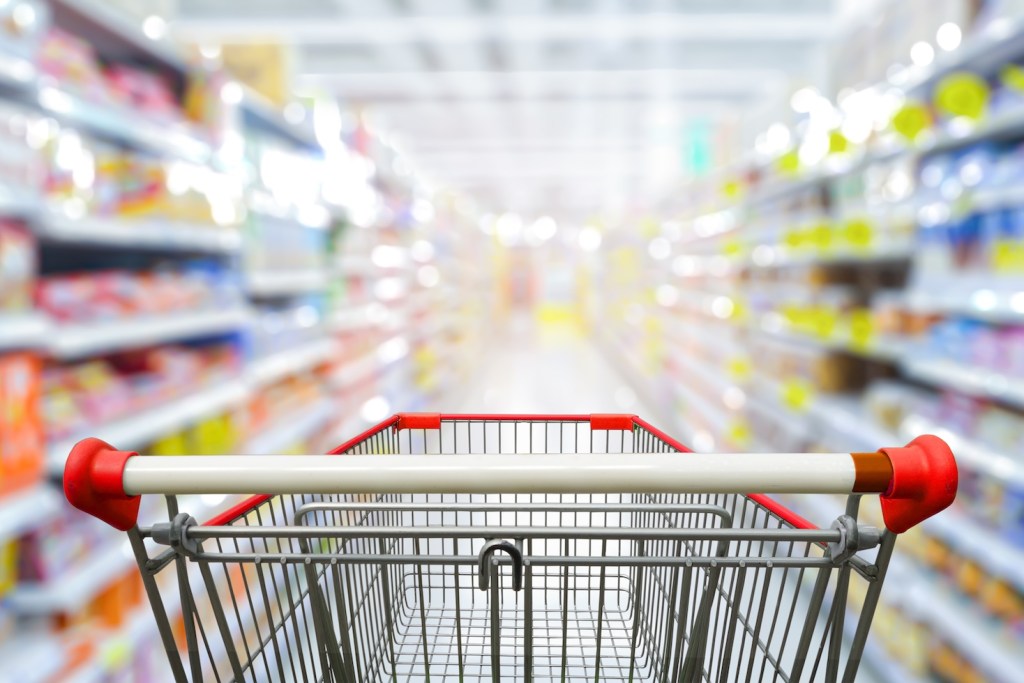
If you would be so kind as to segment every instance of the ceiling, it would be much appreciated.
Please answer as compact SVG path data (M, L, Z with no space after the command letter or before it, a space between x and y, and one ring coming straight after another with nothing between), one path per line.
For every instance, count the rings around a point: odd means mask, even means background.
M689 175L721 155L740 118L771 103L800 83L821 81L821 45L834 30L838 2L823 0L221 0L164 0L173 35L190 42L221 43L274 40L293 45L296 86L337 96L343 103L362 108L377 130L383 130L414 166L438 185L462 189L484 208L573 221L652 209Z

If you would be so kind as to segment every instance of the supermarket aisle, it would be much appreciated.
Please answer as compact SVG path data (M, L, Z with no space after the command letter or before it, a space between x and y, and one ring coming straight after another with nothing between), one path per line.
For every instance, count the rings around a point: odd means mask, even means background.
M656 421L658 416L641 403L634 392L585 333L567 326L552 327L539 323L527 313L515 313L495 332L478 364L478 374L471 384L438 409L466 412L521 413L572 413L631 412Z

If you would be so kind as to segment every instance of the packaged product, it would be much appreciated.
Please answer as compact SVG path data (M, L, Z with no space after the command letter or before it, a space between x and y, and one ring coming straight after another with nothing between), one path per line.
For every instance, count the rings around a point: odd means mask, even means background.
M0 493L31 485L37 482L42 474L45 455L42 419L39 411L40 393L40 362L36 356L26 353L0 355Z
M107 67L104 71L107 87L114 100L135 111L139 112L148 117L165 120L180 119L181 112L170 84L159 74L137 67L124 64L114 64Z
M18 572L18 543L17 539L9 539L0 542L0 600L7 593L17 584ZM0 612L4 612L2 606L0 606Z
M7 219L0 219L0 316L7 314L17 314L26 312L31 308L36 272L35 242L30 232L20 223Z
M50 27L39 49L37 64L43 78L92 101L102 103L109 101L109 95L95 50L88 42L60 28Z

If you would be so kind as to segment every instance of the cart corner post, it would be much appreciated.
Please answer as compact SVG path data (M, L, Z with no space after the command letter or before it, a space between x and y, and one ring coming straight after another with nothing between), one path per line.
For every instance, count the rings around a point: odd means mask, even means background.
M119 451L109 444L97 438L87 438L77 443L69 454L65 467L63 485L66 498L74 507L95 517L121 531L127 531L136 526L141 500L140 496L131 496L125 492L123 484L123 473L128 460L139 454L129 451Z

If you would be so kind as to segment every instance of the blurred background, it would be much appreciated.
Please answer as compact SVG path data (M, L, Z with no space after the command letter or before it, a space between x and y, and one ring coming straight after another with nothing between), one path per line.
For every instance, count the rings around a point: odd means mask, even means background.
M1019 0L249 0L0 0L0 681L168 681L166 662L124 536L66 507L59 485L64 459L75 440L92 435L146 453L322 453L397 410L639 412L698 450L873 450L930 430L948 439L960 458L962 487L955 507L900 539L866 653L864 681L1021 681L1024 656L1024 4ZM819 495L787 501L808 518L827 525L842 501ZM204 495L189 511L207 517L233 501Z

